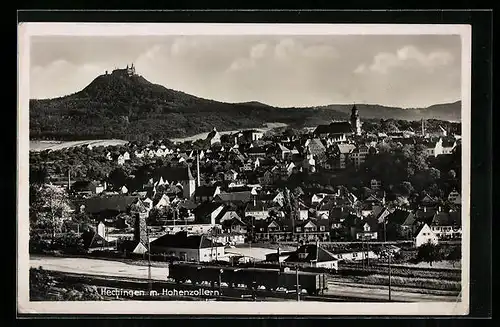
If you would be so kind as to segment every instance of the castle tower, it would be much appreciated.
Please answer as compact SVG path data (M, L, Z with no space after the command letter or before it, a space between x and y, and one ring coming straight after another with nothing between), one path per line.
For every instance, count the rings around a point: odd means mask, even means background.
M350 122L351 128L354 134L359 136L360 134L361 136L361 124L359 115L358 110L355 104L354 104L351 111Z

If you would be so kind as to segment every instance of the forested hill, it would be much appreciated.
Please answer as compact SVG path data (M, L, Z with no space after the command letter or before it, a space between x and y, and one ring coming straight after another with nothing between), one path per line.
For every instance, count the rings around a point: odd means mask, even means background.
M458 122L461 121L461 101L455 101L457 102L432 105L426 108L411 108L407 109L377 105L356 104L361 117L373 119L386 119L390 118L398 120L408 120L433 119ZM317 107L323 109L332 109L349 115L352 106L350 105L327 105L329 106Z
M345 105L346 110L338 110L330 108L278 108L257 102L235 103L224 103L200 98L151 83L139 75L129 76L125 74L113 73L99 76L81 91L64 97L40 100L30 100L30 139L82 140L87 139L103 139L112 138L130 140L151 138L160 139L187 136L209 131L215 126L218 130L231 130L255 127L259 127L268 122L281 122L295 127L314 126L325 123L333 119L348 119L350 106ZM385 118L397 118L389 116Z

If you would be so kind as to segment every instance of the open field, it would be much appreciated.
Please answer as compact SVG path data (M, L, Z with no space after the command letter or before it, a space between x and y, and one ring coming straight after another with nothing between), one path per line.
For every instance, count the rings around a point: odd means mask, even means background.
M107 140L93 140L71 141L40 141L30 140L30 151L39 151L50 150L54 151L72 147L91 145L92 146L110 146L123 145L128 143L128 141L115 139L109 139Z
M250 129L259 131L263 133L264 133L274 128L279 128L288 126L287 124L281 123L267 123L266 122L265 127L253 128L243 128L239 130L221 131L219 131L219 134L222 135L231 134L239 132L245 130L250 130ZM181 143L187 141L193 141L201 139L206 139L210 131L208 132L200 133L198 134L182 138L175 138L171 139L172 142L177 143Z

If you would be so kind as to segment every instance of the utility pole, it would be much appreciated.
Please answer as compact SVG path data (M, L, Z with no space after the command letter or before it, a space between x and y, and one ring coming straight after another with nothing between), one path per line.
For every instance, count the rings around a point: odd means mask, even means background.
M299 282L299 269L297 265L296 270L296 288L297 300L299 303L300 299Z
M389 284L388 291L389 301L391 301L391 251L388 250L387 246L386 227L387 221L386 219L388 218L384 218L384 245L386 248L386 252L388 256L388 264L389 280Z
M389 301L391 301L391 254L389 250L388 266L389 264Z
M148 290L151 295L152 286L151 277L151 256L150 245L149 230L147 224L146 226L147 235L148 243Z

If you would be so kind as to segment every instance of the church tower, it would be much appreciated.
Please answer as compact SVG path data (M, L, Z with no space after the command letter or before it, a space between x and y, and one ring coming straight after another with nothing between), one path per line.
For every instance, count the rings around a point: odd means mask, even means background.
M358 110L355 104L354 104L351 111L350 122L351 128L354 134L359 136L360 134L361 136L361 124L359 115Z

